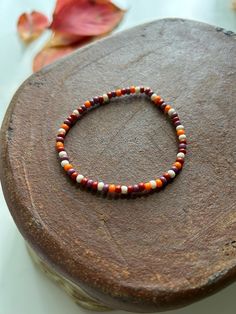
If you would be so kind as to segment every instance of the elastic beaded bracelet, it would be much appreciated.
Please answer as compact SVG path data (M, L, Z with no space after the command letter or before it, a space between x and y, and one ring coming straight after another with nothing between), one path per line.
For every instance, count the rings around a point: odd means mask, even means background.
M116 90L88 100L81 106L74 110L64 121L58 131L56 139L56 147L61 165L72 180L87 188L92 191L97 191L107 193L130 194L144 191L149 192L153 190L159 190L173 180L183 167L187 144L186 140L185 129L181 123L178 115L175 109L170 105L164 102L164 100L160 96L155 93L148 87L131 86L131 87ZM169 117L174 127L175 127L178 141L178 151L176 159L170 169L165 172L159 177L148 182L141 182L133 185L113 184L108 184L101 181L95 181L87 177L76 171L70 162L69 158L64 146L64 143L66 135L75 123L94 107L110 102L111 98L133 94L140 94L138 93L144 94L151 99L152 103L160 109L165 114Z

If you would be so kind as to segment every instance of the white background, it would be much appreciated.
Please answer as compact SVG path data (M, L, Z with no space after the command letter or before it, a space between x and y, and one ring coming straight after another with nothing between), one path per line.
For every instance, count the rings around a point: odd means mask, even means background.
M95 313L83 309L74 304L72 300L59 288L42 274L32 263L26 251L23 239L17 229L10 215L1 190L0 191L0 314L68 314ZM0 52L0 121L2 121L6 109L13 94L22 81L31 74L32 59L45 41L49 34L45 33L40 39L26 47L19 40L16 31L16 22L18 17L22 12L29 11L33 9L42 11L49 16L53 9L56 0L0 0L0 41L1 45ZM124 20L116 31L120 31L132 26L155 19L167 17L180 17L198 20L222 27L236 32L236 14L231 9L231 0L126 0L115 1L128 9ZM175 314L236 314L236 283L215 295L185 308L167 313ZM114 314L126 313L121 311L115 311Z

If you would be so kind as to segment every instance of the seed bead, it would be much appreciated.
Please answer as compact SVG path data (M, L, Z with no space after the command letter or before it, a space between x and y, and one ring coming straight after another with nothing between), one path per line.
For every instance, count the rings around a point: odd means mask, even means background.
M161 96L152 91L151 87L137 86L132 86L105 93L101 96L97 96L85 101L84 104L73 110L71 114L64 120L57 132L55 146L59 159L61 165L67 174L72 180L90 190L105 193L121 194L125 195L127 194L144 192L146 193L152 190L159 190L163 188L177 176L182 169L184 164L187 146L186 134L184 126L180 121L179 115L172 106L164 101ZM111 102L112 98L114 98L134 94L142 94L150 99L153 104L162 112L163 112L169 116L171 123L175 127L177 139L179 140L178 145L178 151L175 162L173 163L171 168L165 172L158 178L149 181L131 185L119 184L109 184L102 181L97 181L87 177L76 171L70 161L64 145L65 138L71 127L96 105L100 105Z

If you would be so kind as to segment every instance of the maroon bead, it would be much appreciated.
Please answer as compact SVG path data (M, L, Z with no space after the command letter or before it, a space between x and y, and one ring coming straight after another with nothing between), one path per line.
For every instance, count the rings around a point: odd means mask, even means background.
M146 92L147 96L151 97L153 93L154 94L155 93L151 90L147 93Z
M184 164L184 159L179 157L177 159L176 157L176 162L181 162L179 163Z
M121 193L121 185L116 185L115 190L116 193Z
M163 174L163 178L164 176L168 182L169 180L170 182L171 178L168 172L166 172Z
M95 104L98 104L99 102L99 97L94 97L93 100Z
M139 187L136 183L134 186L133 184L133 192L139 192Z
M151 90L148 86L147 89L146 87L144 91L147 96L148 94Z
M82 106L81 104L82 111L83 109L83 114L84 114L88 111L87 107L83 104Z
M144 89L145 90L143 86L141 86L140 89L140 93L144 93Z
M92 189L95 190L97 190L98 182L96 181L94 181L92 185Z
M167 179L163 176L162 175L159 179L162 181L164 187L168 182Z
M80 114L83 114L84 111L82 107L80 107L76 110L78 110Z
M86 184L87 189L88 188L91 188L93 183L93 180L91 179L89 179Z
M56 136L56 141L59 142L65 143L64 142L64 137L58 136L57 138Z
M176 127L182 124L181 123L180 121L179 121L177 121L172 124Z
M69 126L73 125L72 124L70 120L66 119L65 121L64 119L64 124L67 124Z
M103 189L102 191L106 193L106 191L107 193L109 189L109 185L108 184L104 184Z
M177 175L179 173L179 169L175 166L172 166L171 170L172 169Z
M112 97L116 97L117 96L115 91L113 91L111 92L112 96Z
M69 175L70 175L75 172L75 169L72 168L68 170L67 173Z
M81 181L82 186L83 185L86 185L88 181L88 178L84 177Z
M77 116L73 114L72 115L71 113L70 118L73 125L77 120Z
M78 172L74 171L71 175L71 179L74 181L76 181L76 177L78 176Z
M178 151L183 153L186 154L186 149L180 148Z
M93 99L90 99L89 101L91 105L92 106L96 105L95 104ZM87 109L87 108L86 107L86 109Z
M67 157L60 157L60 161L67 160L69 161L69 158Z
M185 150L187 145L184 143L180 143L179 146L179 148L184 148Z
M126 88L127 91L126 92L128 96L131 92L129 87Z
M145 186L143 182L141 182L138 184L139 188L140 191L144 191L145 190Z
M172 120L173 124L175 122L180 121L179 118L180 117L176 117L172 118Z
M132 193L133 191L133 187L134 186L130 185L128 187L128 193Z
M98 97L99 101L99 104L103 104L104 100L102 96L100 96Z
M173 113L175 114L172 114L171 119L174 120L172 119L178 117L179 118L178 114L177 113Z
M163 112L167 104L165 102L163 103L158 107L162 110Z
M122 88L121 91L122 96L123 95L127 94L127 89L126 88Z
M112 97L112 93L110 92L107 93L109 99L113 98Z

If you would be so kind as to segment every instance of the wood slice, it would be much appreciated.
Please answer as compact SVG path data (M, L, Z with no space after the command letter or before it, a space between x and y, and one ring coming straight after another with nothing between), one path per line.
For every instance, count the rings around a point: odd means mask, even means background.
M29 244L46 263L58 273L82 288L89 295L108 307L139 312L152 312L180 307L210 294L234 281L236 277L236 195L235 190L236 132L236 88L236 43L234 34L202 23L178 19L164 19L136 27L90 45L33 75L19 88L8 109L1 129L1 181L8 206L19 229ZM146 197L126 198L110 198L79 189L66 175L59 164L55 150L55 137L60 124L69 113L87 99L117 88L133 85L149 86L160 93L166 101L172 101L186 127L189 145L185 166L181 174L164 190ZM175 158L177 149L175 133L168 120L143 97L126 97L94 110L72 128L66 140L66 147L72 162L83 173L93 178L110 183L147 181L169 168Z

